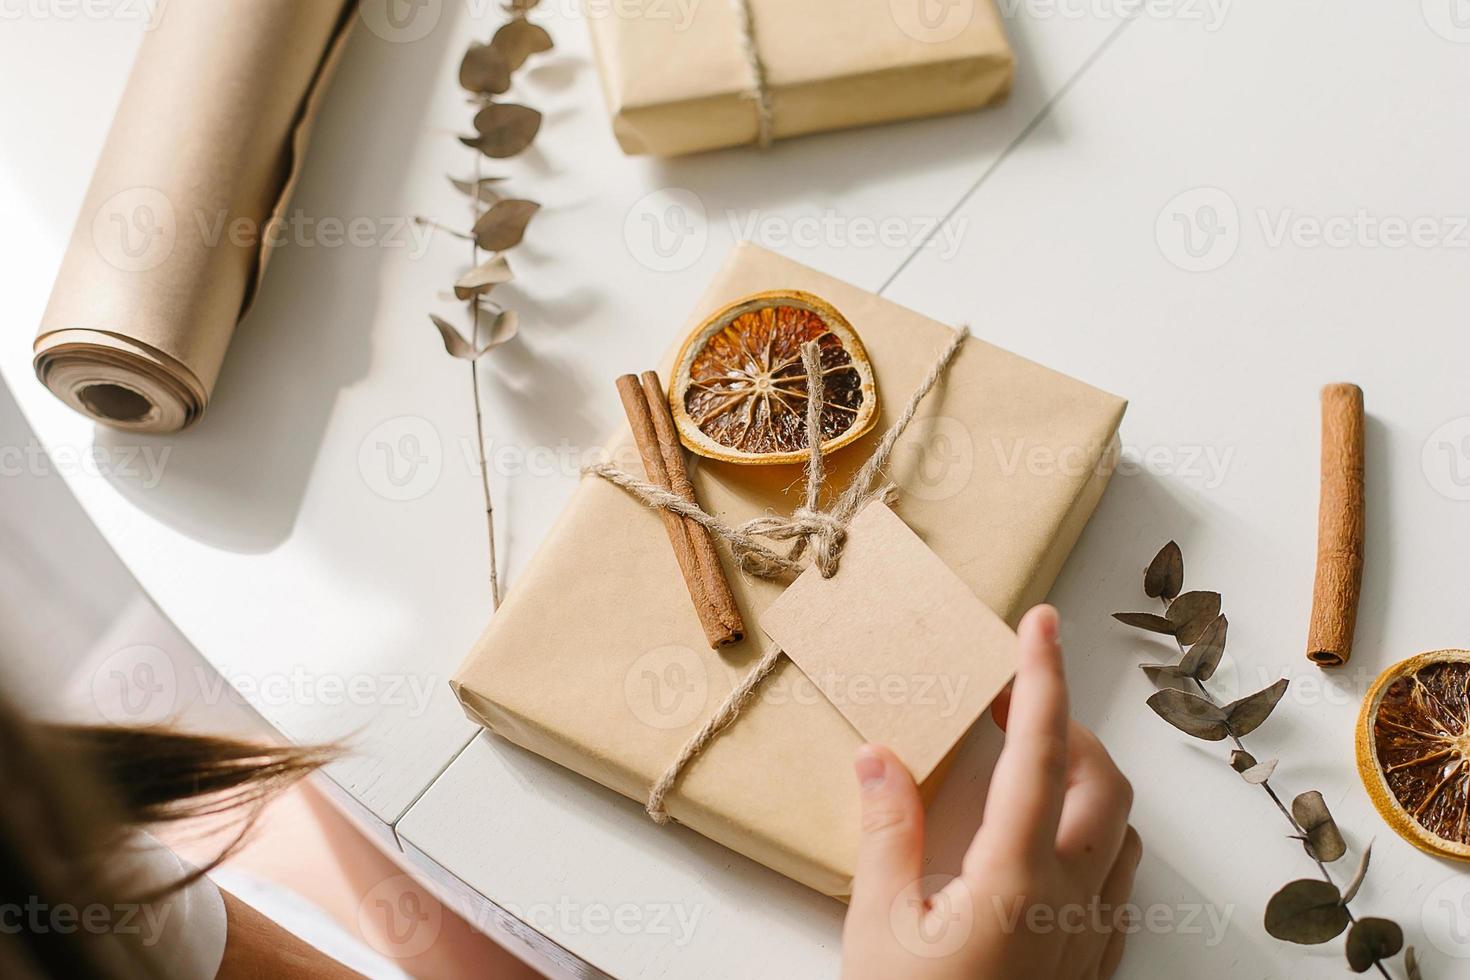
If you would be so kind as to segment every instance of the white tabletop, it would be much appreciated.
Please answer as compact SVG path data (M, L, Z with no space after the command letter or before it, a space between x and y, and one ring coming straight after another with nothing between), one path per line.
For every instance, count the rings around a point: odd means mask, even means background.
M1149 3L1050 3L1002 0L1020 64L1015 95L995 111L664 162L622 158L609 135L582 25L564 3L543 5L559 51L530 73L525 98L548 113L536 150L499 171L546 207L513 260L523 337L491 358L484 383L504 569L510 588L574 485L579 456L619 419L610 377L652 364L735 239L745 236L1130 399L1125 463L1052 595L1064 613L1075 708L1132 774L1146 853L1135 900L1161 917L1131 944L1124 976L1341 976L1341 941L1306 950L1265 936L1260 911L1277 886L1313 871L1269 803L1226 770L1218 750L1176 733L1144 708L1150 643L1109 622L1108 612L1142 606L1138 569L1171 536L1184 546L1191 584L1223 591L1233 633L1219 688L1226 695L1292 676L1287 702L1250 741L1258 756L1280 755L1283 791L1323 790L1356 853L1376 836L1374 867L1355 907L1401 921L1432 977L1453 976L1470 947L1470 877L1403 844L1376 816L1353 770L1351 728L1365 686L1386 665L1421 650L1470 644L1460 571L1470 547L1470 396L1465 395L1466 127L1454 107L1470 76L1470 25L1453 0L1390 5ZM464 255L459 243L437 236L422 254L392 228L408 214L456 219L464 207L442 176L470 169L454 72L464 43L494 30L479 4L426 4L434 29L415 42L358 32L328 102L295 205L311 216L380 219L384 248L289 246L275 259L258 307L238 336L207 418L182 437L142 440L102 433L51 398L31 377L28 346L143 24L130 17L67 17L45 3L0 30L0 211L6 279L0 369L42 442L62 459L102 447L105 473L72 462L68 482L90 517L162 609L271 722L293 738L351 737L359 751L332 776L485 926L518 936L557 970L648 977L833 974L843 909L685 830L653 827L636 805L473 728L444 685L490 612L468 370L444 355L425 315ZM1369 559L1357 654L1349 668L1327 676L1302 658L1315 540L1317 387L1335 379L1361 383L1369 404ZM983 723L932 810L934 872L951 869L976 820L997 738ZM159 482L123 455L168 452ZM689 233L653 241L649 225L684 217Z

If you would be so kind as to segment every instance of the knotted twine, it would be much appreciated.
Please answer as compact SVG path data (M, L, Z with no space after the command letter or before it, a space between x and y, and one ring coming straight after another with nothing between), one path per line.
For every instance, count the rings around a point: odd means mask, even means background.
M774 139L774 108L764 62L761 57L755 31L754 16L750 0L732 0L741 32L740 40L743 55L750 70L752 81L750 95L755 104L758 124L757 145L762 149L770 148Z
M809 447L805 473L805 501L788 517L770 514L732 526L666 488L644 481L607 463L588 466L583 473L606 479L655 509L665 509L695 521L728 542L740 567L754 576L770 579L803 571L802 554L810 548L813 564L825 579L836 574L850 521L874 499L893 500L897 488L877 478L890 461L896 443L916 415L919 405L944 374L970 332L962 326L940 354L900 414L879 440L877 447L830 509L823 511L818 504L824 473L819 424L825 395L819 347L815 341L804 344L801 353L808 381L806 429ZM664 801L686 767L738 714L760 683L774 671L784 651L774 646L765 653L699 730L688 739L677 757L650 788L646 806L649 816L660 825L669 821ZM775 541L794 540L794 546L784 555L757 540L762 537Z

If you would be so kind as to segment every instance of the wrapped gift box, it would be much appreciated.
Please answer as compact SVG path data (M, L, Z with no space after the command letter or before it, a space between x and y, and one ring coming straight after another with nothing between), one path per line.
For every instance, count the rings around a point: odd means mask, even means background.
M632 0L622 3L588 5L587 16L615 134L625 153L665 156L760 142L759 76L763 71L772 135L776 138L975 109L1007 95L1013 77L1013 57L992 0L934 3L929 0L735 0L685 4L654 0ZM747 34L738 4L748 2L752 24Z
M745 575L721 552L748 631L746 641L715 651L708 647L658 514L606 481L588 477L452 682L467 713L495 733L638 801L648 789L769 644L760 630L761 614L784 586ZM1047 593L1110 478L1125 401L973 338L968 340L898 445L888 475L901 492L894 509L986 604L1011 624ZM850 763L862 738L789 660L784 660L739 718L693 761L666 802L677 821L813 888L838 897L847 895L856 851L858 800ZM829 457L829 485L840 490L952 335L952 328L752 245L737 248L675 341L710 313L745 295L774 288L811 291L833 303L860 333L874 365L882 411L874 433ZM800 504L802 474L799 466L741 466L698 460L691 473L702 506L733 523ZM642 475L626 429L608 446L619 466Z

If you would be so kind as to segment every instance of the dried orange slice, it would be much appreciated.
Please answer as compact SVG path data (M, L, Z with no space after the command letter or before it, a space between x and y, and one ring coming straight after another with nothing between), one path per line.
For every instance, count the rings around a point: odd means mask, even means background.
M876 386L868 357L854 329L838 311L819 297L795 290L759 293L727 306L703 322L686 341L677 360L670 390L670 404L683 444L700 456L741 464L773 464L805 461L808 453L807 404L808 380L800 349L809 341L819 343L823 386L820 444L824 454L850 444L871 429L878 413Z
M1357 764L1366 789L1381 815L1398 834L1424 851L1440 856L1470 861L1470 650L1445 650L1418 655L1389 668L1377 678L1363 704L1356 732Z

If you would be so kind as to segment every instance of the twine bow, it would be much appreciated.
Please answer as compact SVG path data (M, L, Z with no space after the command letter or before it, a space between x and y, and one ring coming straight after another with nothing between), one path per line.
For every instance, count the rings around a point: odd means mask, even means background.
M728 542L740 567L754 576L770 579L804 571L803 557L808 548L812 554L811 562L825 579L836 575L851 520L869 503L877 498L892 502L897 488L877 478L890 462L897 441L914 418L921 402L938 382L969 335L968 327L962 327L944 348L899 415L880 439L876 448L829 510L821 509L819 498L824 476L820 431L824 388L818 343L810 341L801 348L808 382L806 428L809 450L806 466L804 503L789 516L769 514L732 526L666 488L639 479L609 464L590 465L584 472L610 481L654 509L666 509L695 521ZM736 716L759 684L774 670L783 652L772 646L684 746L680 754L650 789L646 810L660 825L670 820L663 803L684 769ZM795 542L785 555L757 539Z

